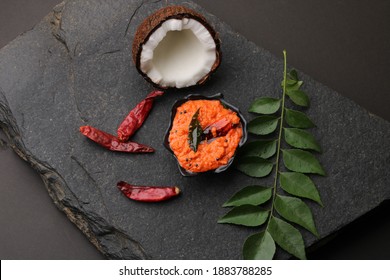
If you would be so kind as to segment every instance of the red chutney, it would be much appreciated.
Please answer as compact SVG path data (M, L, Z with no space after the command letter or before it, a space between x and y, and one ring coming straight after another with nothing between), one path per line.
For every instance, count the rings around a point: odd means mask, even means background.
M240 123L240 119L236 112L226 108L222 104L219 100L189 100L178 107L173 122L172 128L169 135L169 142L170 146L181 166L188 171L197 173L216 169L221 166L226 165L235 153L243 134L242 127ZM217 136L210 140L205 140L200 143L196 152L192 150L189 144L189 127L192 117L199 108L198 119L203 130L209 126L221 120L232 122L232 126L224 136ZM212 133L215 137L215 132Z

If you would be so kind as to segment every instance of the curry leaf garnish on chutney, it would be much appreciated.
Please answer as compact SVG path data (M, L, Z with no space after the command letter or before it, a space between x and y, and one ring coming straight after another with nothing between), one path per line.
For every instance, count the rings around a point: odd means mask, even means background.
M198 109L193 116L190 123L189 128L189 144L191 148L194 152L197 152L198 146L201 140L201 135L202 137L203 132L202 128L198 119L199 111L201 109Z

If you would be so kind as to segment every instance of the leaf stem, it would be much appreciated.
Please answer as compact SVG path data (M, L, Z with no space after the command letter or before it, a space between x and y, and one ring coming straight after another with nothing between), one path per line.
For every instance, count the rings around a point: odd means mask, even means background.
M284 62L283 83L283 89L282 98L281 111L280 124L278 138L277 150L275 166L275 172L273 188L273 192L271 205L270 214L267 224L267 229L268 227L271 219L273 215L275 198L276 198L277 184L279 173L280 154L282 137L283 127L285 108L286 83L287 77L287 57L286 50L283 50Z

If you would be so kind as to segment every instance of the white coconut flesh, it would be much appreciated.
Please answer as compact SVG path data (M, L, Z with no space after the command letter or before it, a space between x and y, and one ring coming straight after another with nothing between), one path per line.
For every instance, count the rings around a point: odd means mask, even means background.
M201 23L196 20L187 18L181 19L170 19L166 21L156 30L152 34L142 48L140 63L140 70L144 73L155 83L163 87L172 87L181 88L194 85L205 76L209 73L216 59L216 45L214 40L210 33Z

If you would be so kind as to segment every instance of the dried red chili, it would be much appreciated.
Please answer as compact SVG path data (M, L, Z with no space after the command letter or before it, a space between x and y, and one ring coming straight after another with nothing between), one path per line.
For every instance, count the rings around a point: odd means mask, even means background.
M162 91L156 90L148 94L146 98L136 105L134 109L132 109L120 125L117 131L118 139L122 142L126 141L139 129L147 117L152 107L154 99L159 96L163 95L165 93Z
M179 187L169 187L147 186L132 185L122 181L121 181L116 184L120 191L130 199L145 202L157 202L166 200L179 195L180 191Z
M154 149L148 146L134 142L128 142L124 143L119 141L118 138L110 134L90 126L80 126L80 132L87 137L93 141L109 150L114 151L133 153L147 153L154 152Z
M236 126L238 124L234 124L229 120L224 118L206 127L203 131L202 140L206 139L210 139L218 137L225 136L229 131L230 130Z

